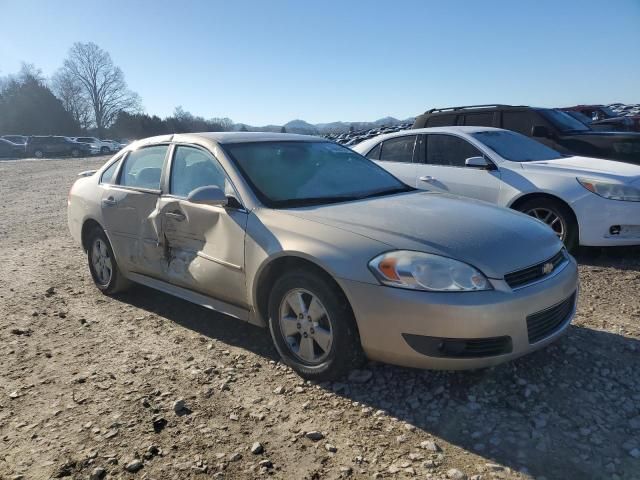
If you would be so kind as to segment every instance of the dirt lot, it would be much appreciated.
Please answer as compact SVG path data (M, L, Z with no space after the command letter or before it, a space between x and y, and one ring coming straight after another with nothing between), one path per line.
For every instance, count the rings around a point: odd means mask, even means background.
M341 383L314 385L305 382L279 363L265 331L140 286L117 298L106 298L93 287L81 249L71 241L66 224L65 197L77 172L100 165L105 158L0 162L0 312L0 479L89 478L252 478L264 476L289 479L360 478L433 478L640 479L640 249L586 250L579 253L582 290L577 318L565 337L549 348L515 362L488 370L458 373L418 371L374 364Z

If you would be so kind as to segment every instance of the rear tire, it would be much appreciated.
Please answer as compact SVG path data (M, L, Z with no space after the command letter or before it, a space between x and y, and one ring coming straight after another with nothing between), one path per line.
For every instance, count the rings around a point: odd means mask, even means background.
M274 344L283 361L303 378L316 381L336 380L361 364L364 358L356 323L349 304L341 290L334 284L317 274L301 270L294 270L283 275L275 283L269 297L269 327ZM290 299L302 299L302 309L300 304ZM295 314L295 309L302 312L299 316ZM312 345L306 349L303 345Z
M39 159L43 158L44 156L44 152L41 150L38 149L34 151L34 156Z
M90 272L97 288L103 293L107 295L112 295L125 290L130 287L131 283L121 272L118 266L110 243L104 232L101 228L95 228L89 236L87 256Z
M574 214L568 206L559 201L548 198L532 198L519 205L517 210L541 220L549 219L546 223L550 226L563 242L569 251L573 251L577 248L579 239L579 226L576 218ZM555 221L553 225L548 224ZM557 221L553 218L557 218Z

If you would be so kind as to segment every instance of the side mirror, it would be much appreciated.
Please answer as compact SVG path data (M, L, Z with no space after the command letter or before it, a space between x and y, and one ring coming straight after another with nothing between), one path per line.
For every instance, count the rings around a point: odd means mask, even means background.
M546 126L542 125L536 125L532 127L531 134L532 137L547 138L551 135L550 134L549 130Z
M465 160L465 164L467 167L478 168L487 170L491 170L494 168L493 164L487 161L484 157L480 156L470 157Z
M205 187L200 187L190 192L186 200L192 203L212 206L223 207L227 206L228 200L223 190L216 186L203 186Z

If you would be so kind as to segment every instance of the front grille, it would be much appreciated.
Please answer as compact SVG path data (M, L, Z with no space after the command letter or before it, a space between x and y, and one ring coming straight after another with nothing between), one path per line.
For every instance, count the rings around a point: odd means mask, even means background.
M464 339L433 337L403 333L403 336L407 343L416 351L424 355L443 358L477 358L494 356L506 354L512 352L512 342L511 337L507 336L470 339Z
M551 335L560 329L573 311L575 302L576 295L575 293L570 297L556 305L536 313L527 316L527 326L529 343L533 344Z
M534 282L552 273L568 259L563 249L550 259L532 266L505 275L505 280L511 288L518 288ZM545 265L551 264L551 271L545 271Z

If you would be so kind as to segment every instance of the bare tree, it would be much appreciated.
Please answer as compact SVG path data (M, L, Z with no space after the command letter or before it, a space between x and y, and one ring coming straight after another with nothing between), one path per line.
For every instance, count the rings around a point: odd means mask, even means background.
M64 68L55 73L51 80L52 89L56 95L61 101L64 107L73 117L82 129L85 130L91 127L93 123L93 111L92 106L84 92L84 88L78 79Z
M91 106L93 115L93 121L98 131L98 135L102 136L105 128L109 127L115 120L118 114L123 111L134 112L140 109L140 99L138 95L128 89L121 69L114 65L109 53L105 51L92 42L86 43L76 42L72 47L62 69L64 74L75 80L81 87L84 96Z

